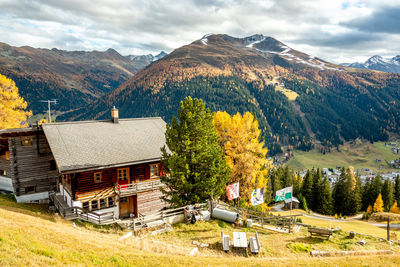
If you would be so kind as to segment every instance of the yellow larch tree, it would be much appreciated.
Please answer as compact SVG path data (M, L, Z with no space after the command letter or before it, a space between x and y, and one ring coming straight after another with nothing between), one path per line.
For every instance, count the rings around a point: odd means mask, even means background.
M392 213L400 214L400 209L399 209L397 201L395 201L395 202L391 208L390 211Z
M27 106L26 102L19 94L18 88L16 86L14 81L1 74L0 75L0 129L27 127L26 119L33 114L31 111L26 110Z
M373 209L374 212L383 212L384 210L384 206L381 194L379 194L374 204Z
M218 111L214 115L214 122L219 138L220 144L225 154L227 165L232 169L230 183L239 182L240 198L245 199L250 204L251 194L254 189L266 187L268 180L268 171L272 164L268 161L266 157L268 150L260 140L261 131L260 131L257 119L248 111L243 116L238 113L232 116L225 112Z

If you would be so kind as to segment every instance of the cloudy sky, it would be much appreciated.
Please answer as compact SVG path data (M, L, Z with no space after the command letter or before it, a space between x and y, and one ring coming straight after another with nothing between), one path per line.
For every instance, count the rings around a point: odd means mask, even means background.
M30 45L34 47L51 48L55 47L68 50L105 50L111 46L123 55L157 53L162 50L167 52L198 39L208 33L224 33L237 37L243 37L258 33L273 37L300 51L337 63L342 62L362 61L373 55L392 56L400 54L400 0L347 1L335 0L166 0L41 0L0 0L0 41L16 46Z

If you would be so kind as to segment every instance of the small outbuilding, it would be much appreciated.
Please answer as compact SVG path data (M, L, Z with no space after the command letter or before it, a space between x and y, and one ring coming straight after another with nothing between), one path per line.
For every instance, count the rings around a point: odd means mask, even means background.
M293 201L292 205L292 209L298 209L299 207L299 200L295 197L291 198L293 199L285 199L284 202L284 208L286 209L290 209L291 207L291 202Z

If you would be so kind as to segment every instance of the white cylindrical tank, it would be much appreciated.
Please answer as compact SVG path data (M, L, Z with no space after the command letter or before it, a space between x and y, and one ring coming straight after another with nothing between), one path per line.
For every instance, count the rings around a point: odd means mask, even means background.
M235 212L229 211L222 209L218 208L214 208L213 211L212 216L213 218L222 220L227 222L236 223L239 217L239 214Z

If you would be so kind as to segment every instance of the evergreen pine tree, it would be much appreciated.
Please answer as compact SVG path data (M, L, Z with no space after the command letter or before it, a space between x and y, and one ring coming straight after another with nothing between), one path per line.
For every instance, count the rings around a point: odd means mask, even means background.
M315 211L318 212L321 210L322 200L321 198L323 189L321 183L322 185L322 175L319 168L318 169L313 171L313 180L312 191L313 197L312 206L310 208Z
M372 204L370 200L371 190L371 182L369 181L367 182L366 182L362 188L362 210L367 210L368 207Z
M294 174L293 179L293 194L296 198L297 197L301 194L301 190L302 180L301 176L297 174Z
M321 203L319 205L319 209L317 210L316 211L322 214L331 215L333 212L333 203L331 191L330 184L326 176L320 184L320 190L321 194L320 199Z
M379 194L381 194L382 189L383 185L382 178L380 175L378 175L374 178L373 179L371 184L370 199L370 203L372 206L375 202L375 201Z
M334 186L332 194L334 205L334 209L335 213L340 214L342 214L344 209L344 201L346 193L345 191L346 173L344 168L341 169L341 174L338 179Z
M393 204L393 191L392 184L390 180L391 179L386 179L383 185L382 190L382 197L384 204L384 209L385 211L389 211Z
M394 191L394 199L398 202L396 203L400 203L400 178L398 175L395 180Z
M180 104L177 118L173 118L170 124L167 125L166 134L166 143L167 147L162 147L163 161L165 171L170 175L161 177L161 181L166 184L166 190L162 190L165 196L165 200L177 206L203 202L210 198L212 194L216 199L224 193L226 184L229 179L230 171L227 165L221 148L218 143L218 136L215 128L213 124L213 118L211 112L205 106L202 100L187 97Z
M292 186L293 184L293 175L288 165L286 165L283 170L283 180L282 178L283 184L283 188Z
M313 179L312 174L309 169L304 177L301 191L302 195L306 201L308 208L311 209L313 200Z

